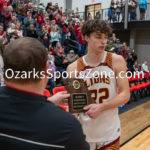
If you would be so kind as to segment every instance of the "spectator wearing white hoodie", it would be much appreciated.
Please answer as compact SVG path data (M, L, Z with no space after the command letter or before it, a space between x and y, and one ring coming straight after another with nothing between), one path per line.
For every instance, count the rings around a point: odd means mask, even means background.
M142 63L142 71L145 73L149 73L148 64L147 66L147 61L144 61L143 65Z

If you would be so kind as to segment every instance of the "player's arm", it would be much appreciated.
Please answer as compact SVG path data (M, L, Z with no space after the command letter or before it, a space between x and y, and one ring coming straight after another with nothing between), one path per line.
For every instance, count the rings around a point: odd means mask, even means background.
M119 88L120 93L110 101L106 103L103 103L104 107L104 110L116 108L128 102L130 97L129 82L128 83L127 73L126 75L127 70L126 63L123 57L118 55L113 54L115 55L113 60L114 68L116 77L117 85L118 90Z

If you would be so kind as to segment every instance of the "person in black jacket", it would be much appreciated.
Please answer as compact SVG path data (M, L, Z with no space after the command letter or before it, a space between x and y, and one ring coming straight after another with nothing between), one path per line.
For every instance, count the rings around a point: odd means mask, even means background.
M67 30L68 25L67 24L64 17L63 16L60 23L61 33L61 38L62 36L61 40L61 44L64 45L64 42L66 38Z
M50 35L49 35L47 27L44 25L43 24L42 29L43 30L39 31L38 35L38 39L43 43L46 48L50 47L49 46Z
M63 55L63 51L62 50L58 50L57 55L55 57L55 63L56 69L62 73L62 72L66 71L67 66L68 64L68 62L67 57L66 59Z
M129 71L134 72L134 68L133 67L135 63L137 60L137 56L134 49L133 49L128 59L127 60L127 66Z
M38 36L36 32L35 28L33 24L30 24L29 29L27 31L27 37L38 38Z
M3 58L4 60L5 79L6 87L1 87L0 90L0 149L5 150L13 149L18 150L84 150L89 150L89 146L85 140L81 126L77 119L73 116L56 105L63 105L68 101L66 101L70 95L64 92L60 92L53 96L48 100L44 95L43 97L44 90L47 84L49 75L47 71L49 68L47 53L44 47L41 42L33 38L27 38L21 38L11 42L7 47L4 52Z
M27 17L25 17L23 22L24 26L24 34L25 38L27 35L27 31L29 28L30 24L36 25L35 24L35 19L33 19L33 17L31 16L33 16L31 11L28 11L27 13Z
M71 40L76 40L75 33L73 26L73 22L71 20L68 24L68 31L70 34L70 36L69 36Z

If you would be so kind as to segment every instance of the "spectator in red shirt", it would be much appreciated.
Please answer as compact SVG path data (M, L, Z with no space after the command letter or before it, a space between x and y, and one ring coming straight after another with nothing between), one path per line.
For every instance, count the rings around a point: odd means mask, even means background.
M63 8L61 6L59 11L61 16L63 15L63 9L62 11Z
M83 39L81 31L82 24L81 24L79 29L78 38L79 47L78 50L78 54L80 57L84 55L85 55L86 51L86 41Z
M38 14L35 16L36 20L36 30L38 33L40 29L41 31L41 27L44 22L44 20L43 11L41 10L39 10Z
M82 37L82 33L80 31L78 34L78 41L79 45L78 54L80 57L84 55L86 52L86 41L84 41Z
M78 36L80 28L80 21L77 21L75 27L74 25L74 29L77 42L78 40Z
M122 46L118 52L119 55L123 56L126 61L129 57L129 47L127 47L125 41Z
M57 12L57 14L53 16L53 18L56 22L57 25L59 25L61 21L61 17Z
M3 5L8 7L9 5L10 7L10 4L9 0L4 0Z
M65 21L65 17L62 17L61 19L60 26L62 31L61 36L61 45L64 45L64 40L66 39L67 29L67 25Z
M0 21L2 24L2 16L3 4L3 0L0 0Z
M86 41L82 39L82 33L80 31L78 34L78 42L83 45L86 45Z
M51 55L55 55L56 54L55 50L52 46L52 43L49 43L49 47L48 51L51 52Z
M12 13L13 9L12 6L9 6L5 8L4 16L4 20L5 30L8 28L8 24L11 20Z

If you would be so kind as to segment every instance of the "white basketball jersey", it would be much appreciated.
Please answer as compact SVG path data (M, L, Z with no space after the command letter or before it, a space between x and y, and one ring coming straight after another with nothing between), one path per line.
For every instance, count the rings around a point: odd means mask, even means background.
M90 67L86 62L84 56L83 57L78 59L77 62L77 68L80 73L82 72L82 75L87 75L87 79L85 76L84 80L88 88L91 92L91 95L97 104L102 103L108 102L109 101L117 95L117 88L116 83L115 74L112 68L112 53L104 51L104 57L101 63L96 67ZM83 129L84 132L86 136L86 140L89 142L100 142L109 143L117 139L120 135L120 122L118 114L118 108L114 108L116 109L112 109L104 111L95 119L89 119L81 113L79 116L79 119L82 125ZM81 77L81 74L79 74L79 77Z

